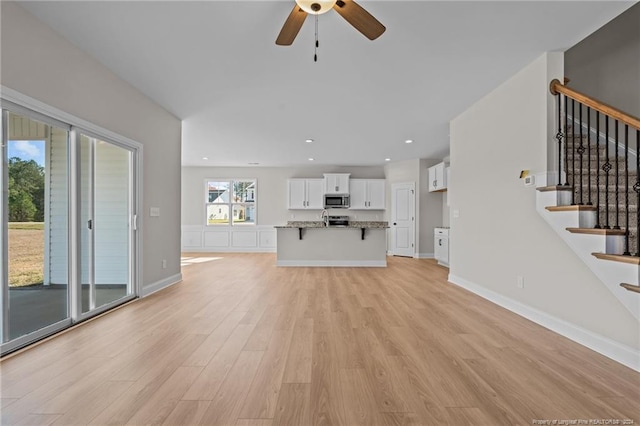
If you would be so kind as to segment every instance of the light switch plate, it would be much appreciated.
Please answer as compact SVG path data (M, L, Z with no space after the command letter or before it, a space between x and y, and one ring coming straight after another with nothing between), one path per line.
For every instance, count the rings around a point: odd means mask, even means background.
M158 207L150 207L150 217L159 217L160 215L160 208Z

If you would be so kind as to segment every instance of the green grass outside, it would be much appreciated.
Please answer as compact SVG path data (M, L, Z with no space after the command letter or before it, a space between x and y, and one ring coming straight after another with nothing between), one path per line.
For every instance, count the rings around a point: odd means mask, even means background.
M229 224L229 220L227 219L208 219L208 223L209 225L216 224ZM234 219L234 223L243 223L247 220L244 219L240 220L236 219Z
M42 222L9 222L8 225L8 229L21 230L44 230L44 223Z

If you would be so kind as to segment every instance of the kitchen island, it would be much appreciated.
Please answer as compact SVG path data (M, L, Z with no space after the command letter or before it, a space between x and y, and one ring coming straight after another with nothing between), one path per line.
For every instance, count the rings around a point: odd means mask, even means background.
M321 221L291 221L284 225L275 227L277 231L277 266L362 267L386 267L386 230L388 226L387 222L369 221L350 221L347 226L327 226Z

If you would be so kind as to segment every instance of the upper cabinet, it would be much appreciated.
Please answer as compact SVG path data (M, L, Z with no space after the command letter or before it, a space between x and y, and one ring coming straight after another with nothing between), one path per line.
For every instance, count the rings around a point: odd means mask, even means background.
M338 174L324 174L324 194L349 194L350 191L349 186L349 178L350 174L346 173L342 173Z
M429 192L443 191L447 191L447 175L445 171L446 166L444 162L432 166L428 169L429 181Z
M350 179L350 209L355 210L385 210L385 195L386 187L384 179Z
M316 209L321 210L323 207L323 201L324 179L290 179L288 182L288 209Z

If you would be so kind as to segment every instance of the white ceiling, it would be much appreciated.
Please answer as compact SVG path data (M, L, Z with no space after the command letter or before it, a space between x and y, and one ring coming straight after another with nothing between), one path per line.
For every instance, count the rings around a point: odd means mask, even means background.
M610 1L525 2L519 1L358 1L388 28L376 41L369 41L333 11L319 17L319 60L313 63L314 21L309 16L292 47L275 46L275 39L294 3L290 1L234 1L115 1L25 2L21 5L183 121L183 165L245 166L256 162L263 166L285 166L312 164L351 165L382 165L385 159L440 158L448 154L448 122L545 51L564 51L635 3Z

